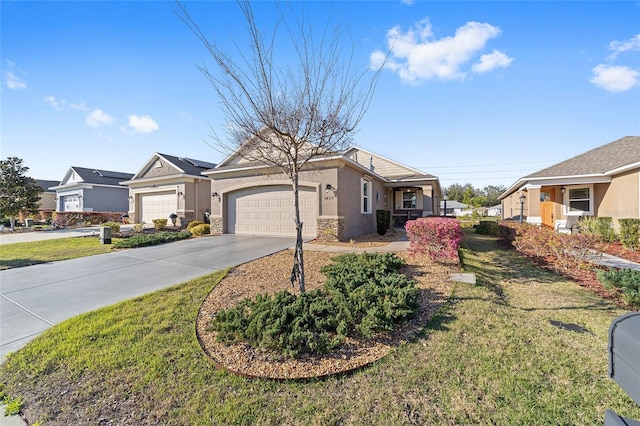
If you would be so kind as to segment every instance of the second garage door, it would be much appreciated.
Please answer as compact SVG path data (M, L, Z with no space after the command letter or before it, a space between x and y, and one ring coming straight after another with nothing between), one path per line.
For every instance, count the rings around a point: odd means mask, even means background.
M295 236L295 230L293 200L293 192L290 186L269 186L244 189L230 194L227 203L228 233L258 235L285 236ZM299 191L299 200L301 220L303 224L303 237L315 237L317 233L316 219L317 215L316 189L305 187L301 187Z
M177 198L175 192L167 192L165 193L157 193L144 195L140 195L141 217L142 222L147 223L152 223L153 219L168 219L170 214L176 212L177 206Z

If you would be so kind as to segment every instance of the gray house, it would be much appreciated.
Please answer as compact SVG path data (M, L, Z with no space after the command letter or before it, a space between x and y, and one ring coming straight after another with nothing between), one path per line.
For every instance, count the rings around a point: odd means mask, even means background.
M65 211L86 212L96 211L103 212L127 212L129 207L128 196L128 189L118 184L119 182L131 179L133 174L127 173L79 167L70 167L58 185L48 188L56 191L56 211L61 212Z

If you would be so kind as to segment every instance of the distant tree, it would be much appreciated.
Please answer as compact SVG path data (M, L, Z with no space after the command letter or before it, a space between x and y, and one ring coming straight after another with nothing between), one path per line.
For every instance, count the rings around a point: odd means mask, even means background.
M356 67L353 63L354 49L343 52L349 38L344 27L332 24L329 19L321 25L313 27L319 20L287 14L285 10L279 8L274 20L274 29L267 34L263 34L257 25L250 1L238 1L249 35L248 47L237 45L238 57L231 56L209 40L182 4L177 2L177 15L205 46L215 65L214 71L204 65L199 68L208 80L219 97L222 109L227 118L228 142L214 135L214 139L224 152L234 152L248 160L262 163L286 175L291 182L294 196L294 212L297 240L291 279L292 285L297 281L301 292L305 292L302 229L299 206L299 173L315 157L343 150L351 144L351 138L369 106L382 65L373 74L368 66ZM283 41L279 30L284 30L293 47L293 57L276 57L278 41Z
M42 190L34 179L25 175L29 168L23 165L23 160L17 157L10 157L0 161L0 216L10 218L11 230L15 230L15 219L21 212L30 213L36 213L39 205L40 195Z
M468 184L464 186L456 183L451 185L445 189L445 193L449 201L450 200L454 201L462 202L464 196L465 188Z
M483 188L482 192L485 198L484 207L490 207L499 204L499 197L506 191L506 187L502 185L495 186L493 185L488 185Z

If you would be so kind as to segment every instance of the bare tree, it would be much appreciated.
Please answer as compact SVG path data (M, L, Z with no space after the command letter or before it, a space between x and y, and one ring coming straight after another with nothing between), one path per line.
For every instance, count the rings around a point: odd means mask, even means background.
M218 95L227 121L228 141L223 141L214 134L215 143L227 152L235 152L249 161L259 162L286 175L291 181L294 196L295 224L297 236L293 268L290 278L292 286L297 280L301 292L305 291L302 230L304 224L300 221L298 175L314 157L343 150L349 145L356 128L368 109L382 65L373 71L366 66L360 67L354 66L354 43L350 44L350 50L344 51L345 41L350 39L345 27L331 22L331 12L319 28L314 21L279 7L273 30L266 35L259 30L250 1L240 0L238 5L246 22L249 38L249 48L246 52L237 45L237 57L227 54L206 36L182 3L178 3L176 12L179 17L205 46L215 65L214 70L204 65L199 67ZM284 30L295 52L294 64L279 62L277 58L279 36Z

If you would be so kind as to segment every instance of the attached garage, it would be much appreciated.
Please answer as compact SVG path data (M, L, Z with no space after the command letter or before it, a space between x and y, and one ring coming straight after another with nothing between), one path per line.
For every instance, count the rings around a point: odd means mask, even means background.
M140 214L142 223L152 223L153 219L168 219L170 214L177 212L177 196L175 192L161 192L163 193L144 194L140 195L139 204L141 206L141 210Z
M293 191L290 186L269 186L248 188L230 193L227 200L227 233L253 235L284 236L295 236L294 207ZM317 237L317 194L314 188L300 187L299 192L300 216L303 223L303 237Z

